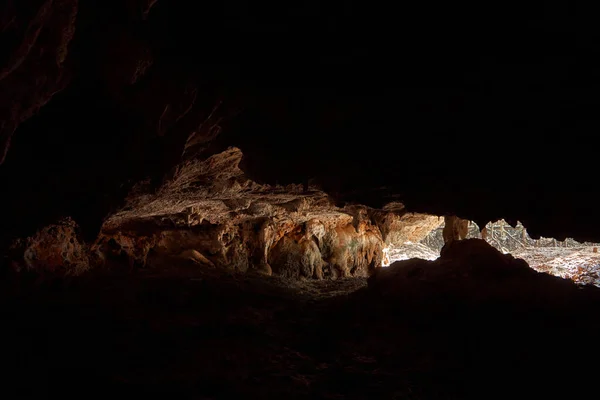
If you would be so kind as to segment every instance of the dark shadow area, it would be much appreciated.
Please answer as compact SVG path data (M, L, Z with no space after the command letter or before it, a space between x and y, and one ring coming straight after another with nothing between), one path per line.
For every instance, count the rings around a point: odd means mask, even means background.
M529 236L600 242L595 138L600 126L597 15L582 2L571 7L515 5L402 4L353 3L349 1L258 4L241 1L193 2L186 0L9 0L0 4L0 287L1 394L8 398L101 398L398 399L581 398L596 380L599 289L534 271L522 261L500 253L481 240L461 240L442 248L438 261L409 260L379 269L387 234L409 231L421 222L382 213L389 204L401 204L403 212L456 216L482 225L503 218L526 225Z
M600 291L531 270L525 263L500 253L481 241L465 240L446 250L438 261L409 260L387 267L370 279L368 289L361 278L303 283L274 278L233 275L176 267L123 276L91 274L75 279L36 283L21 275L2 296L4 392L15 389L16 397L61 398L120 396L219 399L240 397L272 399L388 398L392 399L541 398L560 395L580 399L595 375L594 361L600 355L595 344L600 328L595 309L600 305Z

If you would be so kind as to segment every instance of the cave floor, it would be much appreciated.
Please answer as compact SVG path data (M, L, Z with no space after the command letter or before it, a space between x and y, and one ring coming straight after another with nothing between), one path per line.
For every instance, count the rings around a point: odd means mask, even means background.
M225 398L288 399L458 399L517 398L565 395L573 399L593 388L598 367L600 322L597 314L600 298L596 288L584 288L556 301L527 303L527 295L516 296L514 301L490 301L485 304L473 303L467 298L425 297L413 294L391 302L366 289L366 279L352 278L335 281L290 282L282 279L181 268L116 275L92 274L78 278L37 282L24 278L5 286L1 296L3 358L4 398L81 398L103 398L116 395L139 398L221 399ZM575 285L556 279L553 285Z

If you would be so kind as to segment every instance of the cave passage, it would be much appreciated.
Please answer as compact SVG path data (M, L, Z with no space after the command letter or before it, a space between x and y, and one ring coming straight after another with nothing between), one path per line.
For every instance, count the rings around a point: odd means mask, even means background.
M592 138L600 129L597 17L583 3L575 5L477 4L406 2L400 12L377 3L307 1L289 2L126 0L7 0L0 3L0 331L1 399L193 399L326 400L402 399L421 400L592 399L597 397L600 321L600 244L571 240L600 242L600 223L597 150Z
M598 251L600 244L591 242L579 242L571 238L567 238L562 241L552 238L541 237L537 239L531 238L523 224L519 222L513 227L504 220L500 219L494 222L488 222L483 230L473 221L469 221L469 228L465 239L474 238L484 239L491 245L503 253L525 260L529 265L534 270L573 281L579 284L590 284L600 287L600 255ZM397 261L418 258L426 260L433 260L437 259L444 244L443 232L445 224L443 223L418 242L405 242L399 245L390 245L384 249L385 258L382 266L386 267Z

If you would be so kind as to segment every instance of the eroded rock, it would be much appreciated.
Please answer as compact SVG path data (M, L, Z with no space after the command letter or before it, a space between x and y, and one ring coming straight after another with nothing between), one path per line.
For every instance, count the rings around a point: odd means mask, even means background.
M424 239L429 233L440 226L443 222L443 218L427 214L407 212L403 210L399 212L375 211L372 214L373 218L380 230L386 245L396 245L408 242L417 243Z
M445 225L444 226L443 233L444 243L449 243L453 241L465 239L468 233L469 224L469 220L462 219L456 216L452 215L450 216L445 216L444 221Z
M375 210L359 205L337 206L323 191L301 185L276 186L259 184L247 178L238 166L243 156L238 148L230 148L205 160L193 159L180 164L171 178L154 193L146 193L138 187L130 193L125 207L107 219L102 230L119 242L121 251L135 251L129 258L160 265L160 258L197 252L213 264L233 271L280 275L290 278L333 278L355 276L368 276L381 266L384 257L383 250L387 244L419 240L442 223L441 218L423 214L408 213L399 203L389 210ZM153 260L146 258L150 251L146 245L133 245L130 238L136 235L155 237L152 253L158 257Z
M12 252L21 255L14 259L12 265L17 271L24 270L42 273L56 273L62 275L79 275L90 268L89 248L80 238L77 224L71 218L66 218L41 229L32 236L15 242L12 247Z
M301 277L323 279L323 268L325 263L322 258L322 255L318 246L315 242L306 236L297 232L293 235L286 235L273 247L269 253L269 263L272 267L275 274L290 278L297 278Z
M196 263L214 268L215 266L212 262L203 255L197 251L192 249L188 249L179 254L179 257L190 260Z
M111 234L101 234L92 247L92 251L99 263L110 266L115 263L124 262L132 269L136 267L142 267L146 265L149 252L156 246L157 238L155 235L138 232L134 233L128 232L116 232Z
M249 179L238 167L243 154L236 148L230 148L206 159L191 159L180 164L162 186L155 190L146 181L134 185L123 208L106 219L100 234L90 248L90 256L96 264L108 267L144 268L165 266L185 260L190 261L199 268L216 267L243 273L250 272L268 275L274 274L294 279L333 279L354 276L368 276L383 265L384 249L389 242L416 240L441 223L439 218L421 214L409 213L397 206L391 211L375 210L359 205L338 206L323 192L315 188L308 190L302 185L273 186L259 184Z

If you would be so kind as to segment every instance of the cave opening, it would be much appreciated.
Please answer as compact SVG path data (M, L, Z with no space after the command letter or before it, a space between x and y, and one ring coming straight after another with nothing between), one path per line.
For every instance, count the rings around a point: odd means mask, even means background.
M596 242L600 241L596 152L590 133L598 132L600 106L595 14L582 7L515 7L406 4L400 13L370 4L299 2L257 5L240 2L9 0L0 3L0 211L0 332L3 398L99 398L124 397L200 399L396 399L589 398L597 372L586 365L600 357L600 290L597 285Z
M569 279L578 284L600 286L600 255L598 251L600 244L587 241L580 242L570 238L559 240L555 238L541 236L535 239L530 236L525 226L519 221L513 227L503 219L487 223L482 229L473 221L468 221L468 227L464 239L482 239L504 254L510 254L514 257L524 259L532 269L565 279ZM440 225L429 232L424 238L417 242L407 241L396 245L392 244L384 249L384 260L381 266L386 267L394 262L415 258L427 260L437 260L445 243L444 236L445 221L442 221Z

